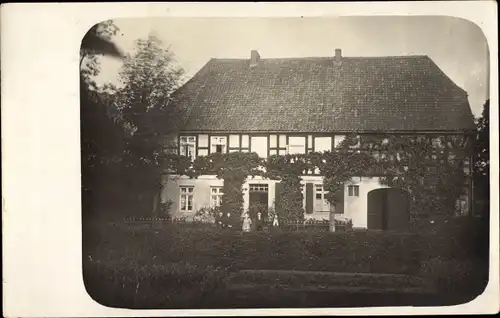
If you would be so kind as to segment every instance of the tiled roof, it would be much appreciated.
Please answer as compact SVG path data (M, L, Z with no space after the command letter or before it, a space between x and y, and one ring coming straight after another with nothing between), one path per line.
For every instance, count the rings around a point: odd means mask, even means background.
M281 131L297 132L400 131L441 131L474 129L473 116L470 109L466 92L453 83L428 56L408 56L404 57L343 57L341 66L334 64L333 57L319 58L295 58L261 59L257 66L251 67L249 59L212 59L190 80L173 95L188 112L182 130L211 131Z

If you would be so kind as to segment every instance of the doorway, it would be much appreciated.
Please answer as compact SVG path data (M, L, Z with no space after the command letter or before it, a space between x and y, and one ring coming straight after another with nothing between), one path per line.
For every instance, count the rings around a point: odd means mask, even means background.
M384 188L370 191L367 196L368 203L367 212L368 229L405 231L409 229L409 209L410 205L409 194L404 190L396 188Z
M256 217L257 212L260 211L262 215L261 215L263 219L267 218L268 210L269 195L269 191L268 184L249 184L249 204L251 217Z

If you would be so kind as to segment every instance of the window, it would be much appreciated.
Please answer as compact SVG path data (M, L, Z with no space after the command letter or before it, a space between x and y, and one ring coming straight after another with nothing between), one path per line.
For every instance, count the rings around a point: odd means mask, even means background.
M359 197L359 186L357 185L348 185L348 196L352 196Z
M212 136L211 139L211 153L226 153L227 137L225 136Z
M314 140L314 151L319 152L329 151L331 150L331 146L332 140L331 142L331 137L315 137Z
M204 134L200 134L198 137L198 147L207 148L208 148L208 135Z
M346 136L344 135L335 135L334 138L334 146L335 148L339 147L341 143L345 140Z
M262 158L267 158L268 150L268 137L258 136L252 136L251 139L251 152L255 152L256 153Z
M230 147L239 148L240 146L240 136L238 135L230 135L229 138L229 143Z
M241 146L243 148L248 148L249 146L249 135L242 135Z
M268 184L250 184L249 187L249 191L252 192L268 192Z
M222 195L223 195L222 191L222 187L211 187L211 207L217 207L221 205L222 199Z
M194 187L190 186L181 186L180 189L180 205L179 207L181 212L193 212L193 193Z
M277 135L270 135L269 138L270 138L269 140L270 144L270 148L277 148Z
M193 160L195 159L196 143L196 137L194 136L181 136L180 139L180 155L186 156L192 159Z
M208 149L199 149L198 151L198 155L201 156L208 156Z
M306 138L304 137L289 137L288 154L304 154L306 151L306 145L305 147L306 142Z
M325 196L327 192L324 189L322 184L316 184L315 187L315 193L314 208L316 212L326 211L330 211L329 203L326 199Z

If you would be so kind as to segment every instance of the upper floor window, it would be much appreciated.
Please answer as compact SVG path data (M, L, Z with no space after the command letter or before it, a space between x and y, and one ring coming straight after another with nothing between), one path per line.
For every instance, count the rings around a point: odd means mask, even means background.
M288 154L305 154L306 150L306 138L304 137L289 137L288 140L289 144L288 145Z
M227 151L227 137L225 136L212 136L211 139L211 153L226 153Z
M186 156L194 160L196 155L196 137L194 136L181 136L180 139L180 155Z
M359 196L359 185L348 185L348 196L360 197Z
M332 140L330 139L333 137L315 137L314 140L314 151L317 152L321 152L330 151L331 149Z

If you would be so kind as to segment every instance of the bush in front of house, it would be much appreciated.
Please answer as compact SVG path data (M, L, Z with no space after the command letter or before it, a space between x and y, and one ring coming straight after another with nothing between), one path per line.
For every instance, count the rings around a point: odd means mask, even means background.
M446 218L435 218L423 229L418 233L419 247L423 259L429 259L439 257L443 257L449 259L464 259L477 258L487 260L489 256L489 223L481 219L467 216L462 217Z
M366 231L360 232L352 231L346 232L322 233L305 231L297 232L244 232L205 227L197 228L166 226L161 232L155 233L148 230L119 233L119 237L113 237L112 230L102 234L102 243L95 247L100 255L94 256L100 259L125 259L141 263L155 263L159 264L185 262L199 265L227 268L232 270L247 269L270 269L357 272L402 273L418 270L418 258L415 252L415 237L411 234Z
M489 270L487 261L472 258L470 259L455 259L438 256L427 260L422 261L421 265L420 276L432 283L438 292L439 302L448 305L454 305L469 302L481 294L484 290L488 282L488 276Z
M482 293L488 282L489 266L489 224L481 219L466 216L457 218L441 217L435 217L431 219L428 225L419 232L416 247L421 258L421 264L420 275L434 284L438 291L437 303L452 305L469 302Z
M102 305L114 307L141 308L182 308L201 307L205 298L222 284L227 272L221 269L210 266L201 266L185 262L158 264L137 264L130 260L119 260L111 262L105 262L98 260L86 260L84 264L84 280L86 288L91 297Z

